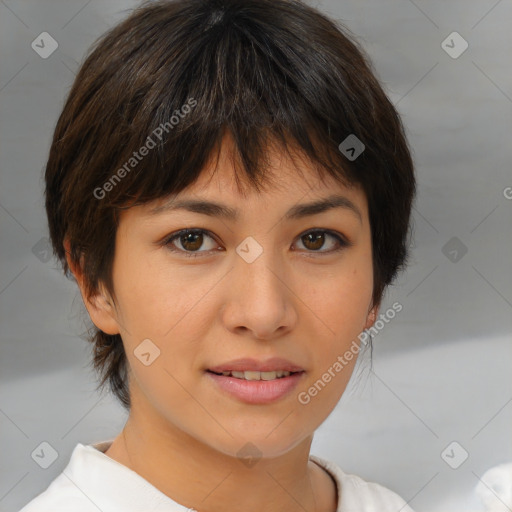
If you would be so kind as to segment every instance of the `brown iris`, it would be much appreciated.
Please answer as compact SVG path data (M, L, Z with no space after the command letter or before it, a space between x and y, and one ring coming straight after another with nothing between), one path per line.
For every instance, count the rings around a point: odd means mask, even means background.
M187 233L180 236L180 241L183 247L187 250L193 251L197 251L202 245L203 241L203 233ZM188 247L187 244L191 244Z
M322 232L310 232L302 237L305 246L313 250L317 250L321 248L322 248L323 244L324 244L325 236ZM308 247L307 243L309 243L310 241L313 245L312 247ZM307 240L307 242L304 241Z

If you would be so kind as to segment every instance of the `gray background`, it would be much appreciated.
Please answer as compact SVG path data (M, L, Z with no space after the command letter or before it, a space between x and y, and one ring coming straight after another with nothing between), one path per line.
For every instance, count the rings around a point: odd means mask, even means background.
M394 489L418 512L484 511L474 491L486 469L512 460L512 383L510 379L512 316L512 174L511 170L512 74L510 70L512 3L508 0L455 1L385 0L324 1L312 4L345 23L367 49L385 89L403 117L414 155L420 189L415 207L411 265L388 292L381 312L398 300L404 309L375 336L373 370L369 369L368 358L362 360L343 399L316 434L312 453L334 460L346 470ZM0 216L1 238L0 299L1 316L0 461L0 511L15 511L44 489L65 467L74 446L113 438L122 428L127 416L109 395L97 394L95 376L89 365L90 347L82 338L85 328L84 310L76 285L61 274L54 259L48 259L47 228L43 205L42 173L56 121L80 62L95 39L139 3L133 1L37 0L0 1L0 108L1 160ZM41 469L30 455L43 440L51 444L60 455L48 469ZM60 46L45 60L30 47L33 40L46 30ZM462 55L452 59L441 44L455 30L470 45ZM440 455L453 440L460 444L448 452L453 466L467 451L468 459L455 470ZM447 41L453 52L462 49L460 40Z

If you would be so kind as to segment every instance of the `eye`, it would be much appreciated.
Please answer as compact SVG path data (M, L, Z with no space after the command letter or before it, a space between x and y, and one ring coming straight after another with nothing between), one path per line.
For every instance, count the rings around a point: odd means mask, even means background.
M203 245L203 241L206 235L207 238L213 239L208 233L207 231L200 229L184 229L173 235L163 243L173 252L182 252L188 257L196 257L203 253L209 251L197 251ZM177 248L174 244L175 239L180 244L182 248Z
M197 228L191 228L182 230L168 237L163 243L167 248L173 252L178 252L187 257L196 257L215 250L215 245L206 250L199 251L205 239L215 240L206 230ZM309 253L318 253L322 254L329 253L334 253L352 245L347 239L340 234L329 230L315 228L301 235L298 239ZM326 236L334 241L330 245L334 245L334 249L319 251L325 244ZM178 243L181 247L177 246Z
M319 229L315 228L300 236L299 239L309 252L332 253L343 249L351 245L343 236L329 230ZM334 240L334 249L329 250L319 251L325 244L326 236ZM333 242L331 242L332 247Z

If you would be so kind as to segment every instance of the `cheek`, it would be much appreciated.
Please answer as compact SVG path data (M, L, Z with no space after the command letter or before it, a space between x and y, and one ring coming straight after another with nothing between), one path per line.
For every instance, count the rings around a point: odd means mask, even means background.
M208 330L214 322L218 309L213 302L215 295L212 291L220 278L216 275L203 273L199 277L160 261L148 261L147 256L142 266L135 260L127 259L116 268L118 283L116 291L125 328L123 339L130 361L134 366L134 370L141 379L148 378L147 387L159 386L162 376L156 377L163 372L163 378L170 378L166 370L181 380L185 377L190 366L201 354L202 344L207 336ZM134 353L139 352L138 347L146 339L151 340L159 352L151 374L145 368L135 369L141 366ZM174 391L179 393L179 387Z
M114 281L116 285L116 294L122 314L126 322L125 326L130 336L143 339L147 337L160 338L173 327L192 305L194 293L191 293L192 288L186 286L182 273L173 271L167 266L163 265L160 258L153 258L147 254L137 254L136 250L130 251L128 247L121 247L119 253L123 255L114 261Z
M317 389L311 391L322 396L316 401L317 407L328 408L334 407L346 388L359 354L360 348L359 336L364 329L371 302L373 286L373 269L370 254L354 254L354 258L346 261L339 269L330 271L331 275L316 276L308 294L307 282L304 281L303 292L308 298L306 302L314 314L311 318L311 322L309 334L314 340L311 350L314 372L308 384L312 385L320 379Z
M305 384L299 391L298 401L307 407L310 413L318 417L325 418L338 403L346 388L354 369L361 347L359 336L364 329L371 300L373 281L371 270L355 268L351 271L318 285L316 293L310 295L313 305L314 316L308 333L314 342L310 345L311 358L313 371Z
M197 414L196 408L187 391L187 379L190 379L190 369L201 350L200 342L204 337L205 308L209 299L206 292L213 286L208 282L200 282L190 286L191 280L181 273L170 272L169 268L158 268L150 264L142 266L135 271L136 266L119 268L119 276L125 269L127 277L121 278L117 293L121 307L123 316L126 320L126 332L122 335L128 361L136 385L133 392L147 400L164 415L169 415L168 420L180 425L180 415ZM181 411L173 417L171 411ZM143 355L150 353L145 362Z
M373 287L372 265L362 259L357 262L341 266L337 269L331 269L327 275L318 272L314 275L304 277L302 281L301 290L298 295L304 297L306 303L316 315L318 319L323 321L324 325L319 332L322 336L339 338L350 334L358 333L363 329L371 302Z

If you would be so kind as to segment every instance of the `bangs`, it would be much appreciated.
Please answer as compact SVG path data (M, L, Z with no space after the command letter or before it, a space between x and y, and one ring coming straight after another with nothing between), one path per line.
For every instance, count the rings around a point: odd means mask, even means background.
M181 12L176 14L181 20L177 31L167 3L166 16L158 16L158 2L151 5L155 21L137 38L143 45L133 49L133 34L122 32L116 43L120 49L116 63L110 63L110 79L105 81L96 97L104 103L106 94L119 118L115 131L96 138L111 146L97 153L111 156L109 162L97 162L96 167L109 170L100 174L101 199L99 207L128 207L178 193L197 179L210 159L216 156L227 133L233 138L235 153L232 158L237 185L246 182L259 191L269 181L267 155L270 148L305 157L321 178L326 172L345 185L357 181L356 166L345 158L338 149L338 144L351 133L364 139L342 85L348 78L337 76L344 70L328 68L320 55L304 48L300 30L282 30L273 34L266 23L264 10L260 14L261 21L245 20L243 9L214 11L203 2L195 13L188 18ZM127 85L114 96L109 83ZM113 125L99 119L97 127ZM362 167L366 158L363 154L356 165ZM165 30L169 22L175 26L173 31ZM142 65L144 72L135 72ZM176 53L175 48L187 49Z

